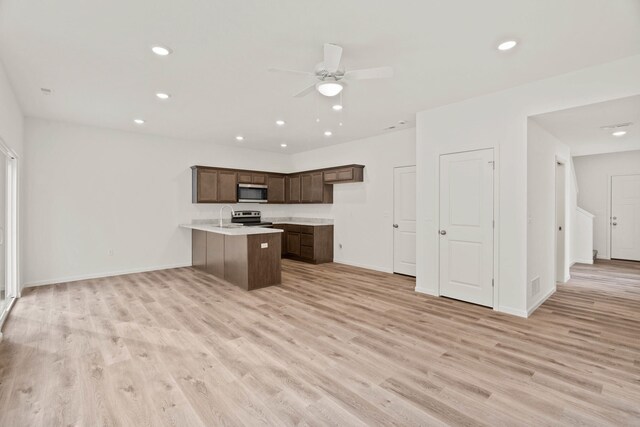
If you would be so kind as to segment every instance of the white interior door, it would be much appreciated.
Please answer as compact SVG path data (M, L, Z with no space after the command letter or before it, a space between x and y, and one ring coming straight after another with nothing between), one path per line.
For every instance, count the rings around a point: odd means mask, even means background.
M399 167L394 169L394 272L414 276L416 275L416 166L410 166L408 167Z
M440 295L492 307L493 303L493 182L494 167L493 149L474 151L440 156L440 248L439 252L440 278Z
M625 176L613 176L611 183L611 258L640 261L640 175L629 175Z

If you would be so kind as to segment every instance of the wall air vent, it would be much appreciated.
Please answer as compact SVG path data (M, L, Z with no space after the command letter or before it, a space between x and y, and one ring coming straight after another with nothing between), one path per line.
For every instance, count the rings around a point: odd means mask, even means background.
M614 130L622 128L625 128L630 126L634 124L631 122L627 122L625 123L614 124L602 126L600 128L607 131Z

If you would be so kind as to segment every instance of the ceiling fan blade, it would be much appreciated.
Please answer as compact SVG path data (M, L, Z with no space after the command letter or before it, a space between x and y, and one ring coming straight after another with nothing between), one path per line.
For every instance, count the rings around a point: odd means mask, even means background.
M274 67L270 67L269 66L268 71L273 72L280 72L292 74L305 75L310 76L314 76L314 74L310 72L304 71L285 69L283 69Z
M345 79L354 80L372 79L381 78L389 78L393 77L393 67L381 67L377 68L362 69L360 70L347 71L344 76Z
M299 92L293 95L295 97L304 97L315 89L315 83L314 83L309 86L305 88Z
M343 49L339 46L334 44L326 43L324 45L324 59L323 63L326 71L330 73L333 73L337 71L340 64Z

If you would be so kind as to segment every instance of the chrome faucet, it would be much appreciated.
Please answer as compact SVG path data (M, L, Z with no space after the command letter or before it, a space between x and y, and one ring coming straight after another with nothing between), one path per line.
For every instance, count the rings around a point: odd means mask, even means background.
M235 212L232 206L228 205L224 205L220 208L219 221L219 227L222 228L223 226L223 221L222 217L224 208L227 207L230 209L232 215L232 217Z

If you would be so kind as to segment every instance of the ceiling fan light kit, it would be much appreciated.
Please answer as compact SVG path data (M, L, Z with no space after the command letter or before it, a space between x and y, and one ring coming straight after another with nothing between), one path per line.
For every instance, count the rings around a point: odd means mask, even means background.
M343 88L343 84L339 82L335 81L324 81L316 83L316 87L317 91L322 95L329 97L332 97L337 95L341 92Z

